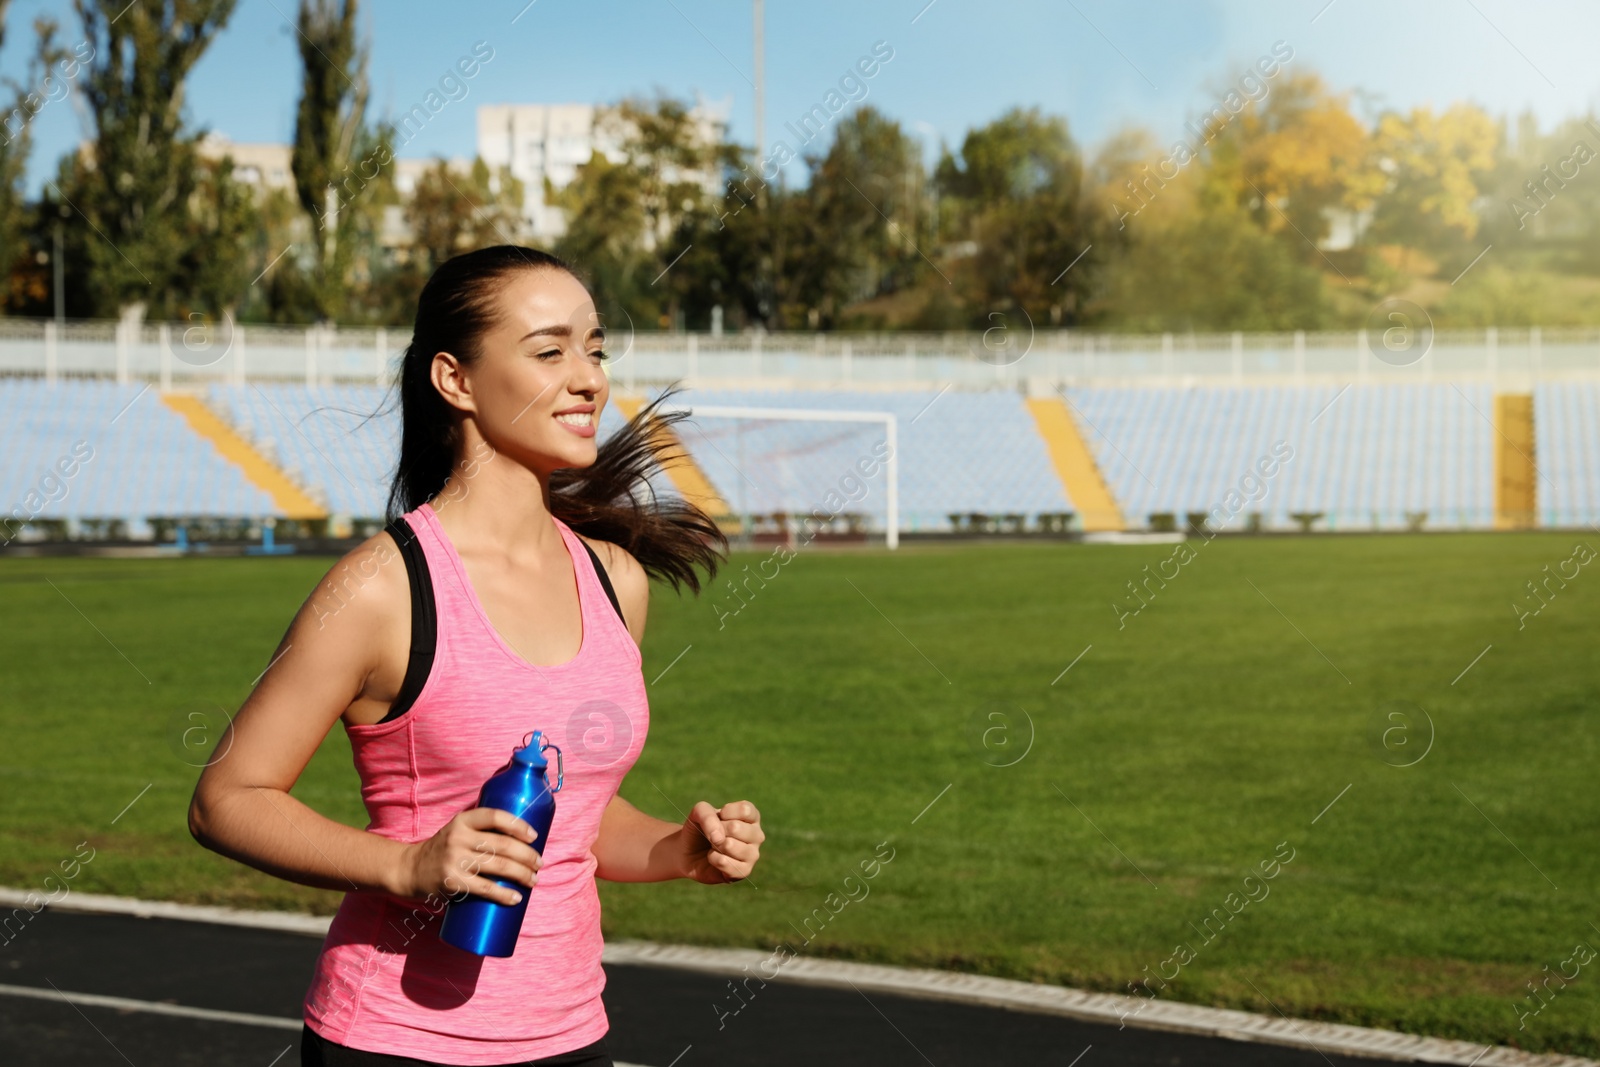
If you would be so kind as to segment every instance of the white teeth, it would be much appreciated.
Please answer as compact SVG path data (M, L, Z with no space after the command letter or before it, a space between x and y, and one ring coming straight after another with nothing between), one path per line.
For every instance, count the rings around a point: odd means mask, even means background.
M570 425L588 427L593 425L593 418L592 413L570 413L556 416L556 419Z

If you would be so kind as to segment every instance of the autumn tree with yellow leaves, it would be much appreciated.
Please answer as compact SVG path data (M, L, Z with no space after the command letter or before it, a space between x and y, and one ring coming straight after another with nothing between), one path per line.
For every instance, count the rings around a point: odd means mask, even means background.
M1405 115L1391 113L1381 116L1371 140L1375 165L1386 181L1375 199L1370 235L1374 240L1422 251L1441 258L1476 254L1466 243L1477 234L1480 222L1479 200L1495 165L1502 134L1494 121L1472 104L1456 104L1436 116L1431 108L1417 108Z
M1297 235L1308 254L1328 236L1331 211L1342 209L1357 212L1370 208L1383 187L1383 176L1374 166L1368 133L1350 112L1346 95L1333 93L1316 73L1287 74L1265 99L1247 109L1223 130L1211 148L1205 172L1208 186L1216 195L1245 209L1259 228L1268 233Z

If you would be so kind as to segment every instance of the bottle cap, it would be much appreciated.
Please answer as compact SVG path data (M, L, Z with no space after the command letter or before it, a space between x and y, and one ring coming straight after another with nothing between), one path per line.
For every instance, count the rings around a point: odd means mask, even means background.
M512 757L514 761L538 769L544 769L549 765L541 750L547 744L541 731L535 731L530 735L531 739L526 738L523 746L516 749Z

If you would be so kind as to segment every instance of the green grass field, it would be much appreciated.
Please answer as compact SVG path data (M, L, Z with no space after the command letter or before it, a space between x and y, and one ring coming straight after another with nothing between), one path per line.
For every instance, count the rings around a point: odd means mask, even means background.
M1110 602L1172 546L908 546L896 554L803 552L720 631L712 604L656 591L644 656L653 717L650 740L622 793L644 810L675 821L696 801L755 800L769 836L752 885L602 884L607 935L772 949L781 941L804 954L933 966L1113 991L1170 963L1180 942L1193 952L1161 997L1308 1017L1591 1055L1600 1054L1600 958L1588 963L1519 1026L1518 1005L1583 944L1600 949L1600 853L1586 836L1600 821L1596 774L1600 578L1584 570L1521 630L1511 605L1527 583L1600 536L1542 533L1215 540L1121 629ZM184 816L196 774L178 741L189 711L237 707L327 560L155 560L9 560L0 565L7 613L1 717L0 884L32 889L85 838L99 851L72 885L80 891L326 913L339 897L277 881L206 852L189 839ZM345 737L335 730L295 791L332 818L364 824ZM1197 929L1283 841L1294 857L1235 918ZM895 851L861 898L843 906L847 877L886 839ZM1397 700L1425 709L1406 732L1378 741ZM1011 730L974 742L994 706L1012 707ZM816 908L830 920L808 945L801 926Z

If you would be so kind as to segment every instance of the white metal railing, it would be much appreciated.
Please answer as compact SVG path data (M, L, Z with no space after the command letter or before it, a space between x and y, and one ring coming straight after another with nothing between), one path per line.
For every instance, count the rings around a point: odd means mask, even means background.
M1061 384L1288 384L1399 381L1487 381L1513 388L1536 381L1600 377L1600 328L1536 328L1436 331L1426 354L1388 351L1365 331L1140 335L1034 329L1026 324L968 333L612 333L612 379L632 389L681 380L704 386L900 388L941 386L1045 389ZM158 381L163 388L246 381L388 383L409 336L405 332L370 328L146 323L135 329L113 322L0 318L0 375Z

